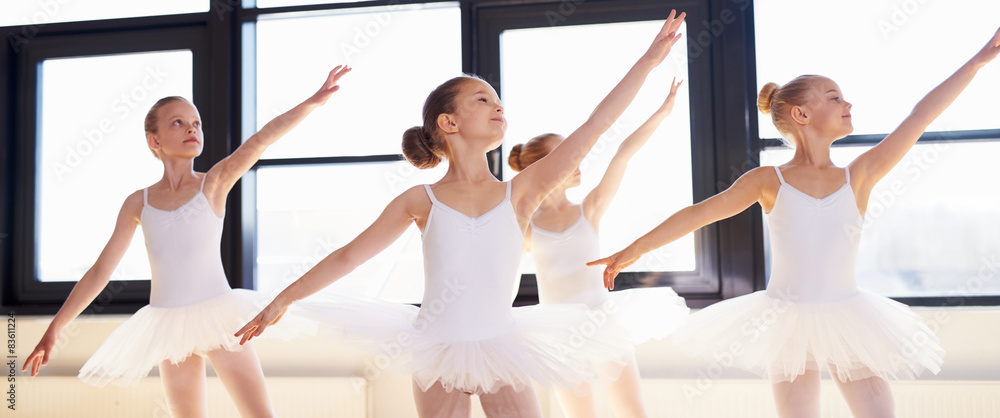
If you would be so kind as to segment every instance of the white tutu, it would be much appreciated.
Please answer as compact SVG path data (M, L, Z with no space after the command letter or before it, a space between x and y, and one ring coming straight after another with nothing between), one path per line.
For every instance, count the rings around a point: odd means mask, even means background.
M621 324L631 337L631 341L635 344L639 344L652 340L662 339L683 326L687 319L690 310L687 306L684 299L678 295L670 287L652 287L648 288L636 288L610 292L608 301L595 309L604 310L612 314L613 318Z
M714 304L690 316L685 327L673 334L672 338L687 354L704 356L708 361L727 367L731 364L770 378L772 382L792 381L807 370L818 370L825 364L830 366L831 374L841 381L856 380L876 376L887 379L913 379L923 371L939 372L944 354L938 339L921 318L905 305L859 288L855 295L840 301L825 303L795 303L768 295L764 290Z
M457 390L469 393L494 393L504 386L510 386L519 391L527 387L533 381L544 387L574 390L582 383L617 377L633 350L626 331L603 315L582 305L535 306L512 308L513 323L505 330L490 338L476 339L446 338L429 334L419 319L417 307L374 299L340 298L321 300L312 299L300 302L302 314L320 323L320 331L354 343L373 356L364 369L365 378L374 379L384 370L400 374L410 374L423 391L438 382L448 391Z
M168 308L145 306L139 310L113 332L82 368L78 377L88 384L100 387L110 383L122 386L134 386L164 359L176 364L193 354L203 356L214 350L241 351L242 347L234 334L265 307L269 301L257 292L243 289L231 289L221 295L187 306ZM268 337L287 339L315 335L316 325L294 314L285 315L277 326L268 329Z

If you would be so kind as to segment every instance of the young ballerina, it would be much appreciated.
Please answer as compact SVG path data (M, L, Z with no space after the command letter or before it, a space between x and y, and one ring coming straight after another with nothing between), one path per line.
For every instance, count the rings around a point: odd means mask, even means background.
M683 299L667 287L631 289L610 294L604 285L600 268L584 266L586 262L599 257L598 226L621 184L628 162L648 140L660 124L671 112L680 83L675 80L665 101L648 120L622 142L599 184L577 205L566 198L566 190L581 185L579 168L545 198L531 217L527 231L527 247L533 254L537 269L538 292L541 305L581 303L607 316L609 321L620 322L629 332L634 344L664 337L681 325L689 311ZM619 417L647 417L641 395L639 375L633 352L629 354L623 371L617 379L603 382L614 412ZM521 172L552 152L564 139L557 134L544 134L512 148L508 162L515 171ZM597 417L597 410L589 383L574 391L562 390L557 393L563 411L570 417ZM640 321L618 321L623 318L645 318Z
M301 104L269 122L228 157L215 164L206 174L193 171L193 160L202 153L204 140L199 112L188 100L174 96L161 99L148 112L145 125L148 146L165 167L162 179L144 190L135 191L124 201L113 235L92 268L81 278L22 368L35 376L47 362L63 328L79 315L106 285L140 224L143 229L152 272L150 302L114 331L80 371L79 378L92 385L102 386L110 382L125 386L136 384L158 363L171 415L179 417L207 417L205 357L210 361L243 417L273 415L262 371L252 346L243 346L231 335L266 302L263 295L244 289L230 289L221 264L220 247L224 210L228 192L268 147L292 129L316 108L323 105L339 88L338 81L351 70L344 65L333 69L320 89ZM290 321L279 336L290 337L315 333L315 325L301 318Z
M606 264L605 283L610 288L617 273L646 253L703 226L734 215L758 202L768 216L773 265L767 290L720 302L690 316L687 326L673 335L674 340L693 354L731 353L736 366L770 376L778 414L782 417L819 417L820 369L825 363L855 417L889 417L894 415L893 399L887 378L913 378L925 369L938 373L944 352L932 331L907 306L856 287L854 269L860 230L872 189L907 153L930 123L955 100L982 67L1000 54L1000 29L987 45L950 77L925 96L901 125L879 143L842 169L833 165L829 156L832 142L853 132L849 104L836 83L822 76L801 76L780 87L770 82L762 88L757 106L766 114L771 114L776 127L795 148L793 159L779 167L760 167L747 172L726 191L680 211L617 254L588 264Z
M501 144L507 124L498 96L490 85L474 77L455 77L436 88L425 101L422 126L408 129L403 135L403 151L409 161L419 168L433 167L444 158L449 162L447 174L436 184L413 187L394 199L371 226L345 247L338 249L278 295L273 302L236 334L248 341L276 322L291 304L331 284L392 243L414 222L422 232L426 290L420 308L387 304L387 309L362 309L358 318L368 328L381 317L385 319L386 341L380 345L391 345L410 358L417 412L422 417L468 417L471 412L470 394L478 394L485 413L492 417L541 417L541 411L531 386L532 379L544 385L572 386L594 377L607 360L626 353L618 341L605 341L589 322L586 306L510 308L528 219L547 194L571 175L601 134L606 131L630 103L650 71L661 63L679 37L677 31L685 15L672 12L647 51L595 110L588 120L552 152L552 157L535 164L509 182L498 182L489 169L486 153ZM348 303L329 307L329 317L340 326L361 328L357 323L343 318L352 311Z

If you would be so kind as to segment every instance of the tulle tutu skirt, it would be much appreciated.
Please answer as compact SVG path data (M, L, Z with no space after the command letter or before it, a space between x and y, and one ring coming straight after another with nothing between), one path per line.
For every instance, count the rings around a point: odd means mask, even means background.
M833 376L842 381L863 379L875 376L887 379L913 379L926 369L937 374L943 361L944 352L937 337L925 324L922 318L905 305L859 288L858 293L843 300L827 303L794 303L761 291L716 303L690 316L686 325L671 336L686 353L699 356L724 368L736 366L770 378L773 383L793 380L808 370L819 370L824 365L828 365Z
M494 393L507 385L518 391L529 388L533 381L544 387L576 391L581 383L597 381L602 378L616 379L634 349L625 330L581 304L519 307L511 310L513 320L509 327L488 338L478 339L434 335L428 332L419 318L417 307L374 299L335 297L322 300L299 301L302 314L320 324L320 332L353 344L371 355L364 367L364 378L375 379L385 370L398 374L411 374L418 386L425 391L438 382L447 391L457 390L473 394Z
M232 289L218 296L187 306L166 308L147 305L139 310L114 331L82 368L78 377L88 384L101 387L109 383L121 386L134 386L164 359L176 364L193 355L205 356L209 352L215 350L239 351L243 348L234 334L265 307L269 300L259 293L243 289ZM317 329L315 324L292 313L284 316L278 325L268 329L268 337L287 339L316 335Z
M684 325L689 315L689 310L683 298L678 295L669 287L652 287L650 288L636 288L610 292L607 302L595 309L606 311L615 320L627 331L633 344L639 344L652 340L658 340L664 338Z

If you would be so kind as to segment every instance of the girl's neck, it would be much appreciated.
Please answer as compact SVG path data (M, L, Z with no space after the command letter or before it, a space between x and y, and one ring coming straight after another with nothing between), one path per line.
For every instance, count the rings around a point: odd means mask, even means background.
M468 147L468 145L474 142L455 135L447 139L451 155L447 156L448 162L448 170L442 181L474 184L486 182L496 182L497 180L490 170L486 152Z
M498 181L491 171L485 154L477 157L469 156L464 157L460 156L453 157L448 160L448 170L442 180L449 182L471 183L492 182Z
M795 153L790 163L794 165L806 165L816 167L828 167L834 165L830 156L830 145L833 141L825 141L821 138L812 135L804 134L800 134L794 139L795 145Z
M560 186L560 187L550 193L539 205L537 211L557 211L573 204L566 196L566 189Z
M190 178L197 176L193 168L193 159L183 159L167 158L162 161L164 166L164 172L161 181L170 189L175 191L180 189L184 181Z

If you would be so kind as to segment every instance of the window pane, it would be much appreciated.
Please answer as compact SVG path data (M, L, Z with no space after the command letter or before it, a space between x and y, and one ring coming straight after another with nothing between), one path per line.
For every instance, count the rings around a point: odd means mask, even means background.
M400 154L402 133L408 128L421 123L421 110L426 96L438 85L447 79L461 74L461 44L459 8L454 3L443 5L407 6L355 9L341 14L294 18L287 15L259 22L257 28L257 115L258 129L279 114L295 106L315 91L333 66L346 63L356 69L342 80L342 87L328 103L303 122L284 139L267 150L263 158L284 158L359 155Z
M970 295L1000 295L1000 280L993 280L1000 272L1000 197L995 191L1000 175L994 168L996 156L1000 154L1000 143L995 142L923 144L915 146L907 155L873 190L867 209L857 265L857 280L859 286L887 296L900 297ZM832 158L837 165L844 166L870 147L837 147L832 149ZM792 150L780 149L761 152L761 165L780 165L792 158Z
M502 34L502 96L509 125L504 144L504 176L509 179L514 173L506 163L510 148L540 134L552 132L567 136L583 123L597 105L644 52L662 25L662 21L639 22L509 30ZM601 251L606 254L619 250L661 222L674 212L692 203L689 97L686 81L678 92L674 109L645 146L630 162L629 171L614 202L601 222ZM569 191L569 199L579 201L597 185L621 142L647 119L662 103L668 94L672 77L688 80L686 48L674 48L669 58L647 78L645 85L630 107L613 127L601 138L581 165L582 185ZM693 236L689 235L644 257L626 271L690 271L696 268ZM522 272L534 273L534 266L528 258Z
M372 223L392 199L416 184L435 182L443 176L446 169L444 164L432 170L418 170L406 161L395 162L283 167L262 167L257 172L257 208L258 212L257 239L257 265L258 289L268 294L279 292L329 254L352 240ZM420 232L414 225L391 246L344 278L329 287L329 292L371 296L407 303L418 303L423 293L423 270Z
M163 167L149 150L144 137L143 120L149 108L162 96L178 95L190 98L192 93L192 55L189 50L45 60L41 65L41 100L37 182L37 242L39 279L43 281L76 281L92 266L112 234L120 208L128 195L157 181L162 175ZM113 278L127 280L148 279L150 274L140 227Z
M40 0L36 1L8 0L0 3L0 26L19 26L24 25L30 27L49 23L96 20L120 18L190 13L209 11L209 0L138 1L132 0ZM27 37L33 36L31 31L19 35Z
M801 74L820 74L830 77L839 84L846 99L853 104L854 134L888 134L900 123L923 96L944 80L983 47L997 28L996 16L1000 15L1000 1L962 0L943 2L879 0L849 0L833 2L805 2L794 0L770 0L754 3L758 89L768 82L785 83ZM985 68L954 103L927 131L997 129L996 116L1000 111L1000 104L993 98L1000 89L1000 72L994 66ZM760 137L776 139L779 135L768 115L758 113Z

